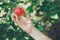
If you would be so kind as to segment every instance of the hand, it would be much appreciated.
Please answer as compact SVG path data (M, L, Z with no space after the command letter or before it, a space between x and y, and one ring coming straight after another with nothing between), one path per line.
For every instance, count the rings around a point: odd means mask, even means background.
M21 17L23 16L20 17L16 16L13 12L12 16L12 20L22 29L30 35L33 37L31 38L34 38L36 40L52 40L46 36L39 31L34 27L33 26L33 25L29 16L26 14L26 17Z
M27 13L26 13L25 17L21 16L22 17L18 17L16 14L12 13L12 19L19 27L25 31L25 32L30 33L33 27L33 25L30 18Z

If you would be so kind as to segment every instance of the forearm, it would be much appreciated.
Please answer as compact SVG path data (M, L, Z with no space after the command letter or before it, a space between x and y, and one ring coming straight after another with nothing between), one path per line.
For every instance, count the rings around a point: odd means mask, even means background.
M36 40L53 40L49 38L45 35L39 31L34 27L33 28L29 35L32 35L30 36Z

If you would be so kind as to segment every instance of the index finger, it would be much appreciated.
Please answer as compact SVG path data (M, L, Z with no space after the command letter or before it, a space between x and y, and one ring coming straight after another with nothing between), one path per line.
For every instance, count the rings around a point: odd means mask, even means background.
M25 11L25 17L29 19L30 19L30 18L27 11Z

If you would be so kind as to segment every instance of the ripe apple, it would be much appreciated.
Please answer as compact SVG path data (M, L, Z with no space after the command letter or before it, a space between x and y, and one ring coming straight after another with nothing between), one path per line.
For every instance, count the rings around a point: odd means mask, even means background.
M16 15L18 16L22 16L25 12L23 8L17 7L15 8L13 9L15 10L13 10Z

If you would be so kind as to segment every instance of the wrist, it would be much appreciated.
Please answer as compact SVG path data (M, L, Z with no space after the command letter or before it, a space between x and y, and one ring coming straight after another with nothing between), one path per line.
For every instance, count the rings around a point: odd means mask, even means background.
M49 38L45 35L39 31L38 32L38 28L37 30L34 26L29 34L30 35L32 35L30 36L36 40L52 40Z
M25 31L28 33L29 34L33 31L34 27L32 26L30 27Z

